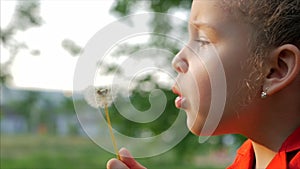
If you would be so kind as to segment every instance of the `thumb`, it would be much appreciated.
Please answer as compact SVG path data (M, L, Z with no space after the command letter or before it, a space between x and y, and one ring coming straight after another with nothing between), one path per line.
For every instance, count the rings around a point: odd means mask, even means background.
M137 162L126 148L121 148L119 152L120 158L121 161L126 164L129 168L134 169L145 169L147 168L141 165L141 164Z

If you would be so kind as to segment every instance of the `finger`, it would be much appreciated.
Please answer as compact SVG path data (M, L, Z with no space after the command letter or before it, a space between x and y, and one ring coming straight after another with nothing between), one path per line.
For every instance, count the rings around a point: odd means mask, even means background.
M130 169L125 165L127 164L125 164L119 160L115 159L112 159L107 162L107 167L106 165L107 169Z
M135 160L128 150L124 148L121 148L119 152L120 157L121 161L125 163L129 168L134 169L145 169L147 168L143 166Z

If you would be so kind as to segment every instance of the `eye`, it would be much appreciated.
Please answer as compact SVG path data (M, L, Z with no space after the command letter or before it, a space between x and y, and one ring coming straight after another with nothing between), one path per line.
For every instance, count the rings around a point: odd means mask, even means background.
M201 47L203 47L210 44L210 41L207 40L203 38L200 38L193 41L197 42L200 46Z

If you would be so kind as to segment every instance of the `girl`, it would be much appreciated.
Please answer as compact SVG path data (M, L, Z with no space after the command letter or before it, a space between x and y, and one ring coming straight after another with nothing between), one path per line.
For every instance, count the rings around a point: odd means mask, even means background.
M187 125L191 132L197 135L205 135L209 133L201 132L209 110L211 97L209 77L205 67L217 66L210 57L216 50L223 65L226 76L227 86L227 97L224 111L220 122L212 134L215 135L236 133L241 134L249 138L238 151L236 159L230 168L300 168L300 56L300 0L194 0L192 5L189 26L190 41L188 45L181 50L173 60L173 67L178 72L177 81L173 88L174 92L179 95L175 102L177 107L185 110L187 117ZM137 169L146 168L133 159L127 149L120 149L121 160L111 159L107 164L107 168L112 169L128 168ZM195 86L200 94L195 96ZM201 107L197 105L201 99ZM203 62L198 62L200 57Z

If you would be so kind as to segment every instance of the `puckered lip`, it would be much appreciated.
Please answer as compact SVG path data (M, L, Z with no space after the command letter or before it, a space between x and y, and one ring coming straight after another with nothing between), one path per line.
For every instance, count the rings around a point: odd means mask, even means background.
M177 95L182 96L182 95L179 90L177 85L174 85L172 88L173 93Z

